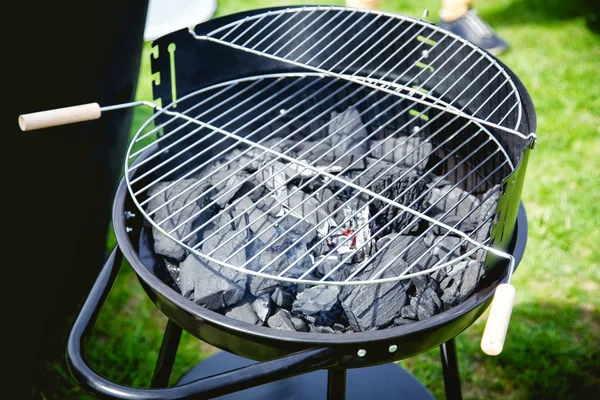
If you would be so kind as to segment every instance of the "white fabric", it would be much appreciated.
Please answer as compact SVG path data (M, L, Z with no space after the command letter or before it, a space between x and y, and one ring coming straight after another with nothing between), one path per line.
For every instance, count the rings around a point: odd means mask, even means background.
M149 0L144 36L144 41L151 41L170 33L182 29L194 26L211 18L216 10L217 0Z

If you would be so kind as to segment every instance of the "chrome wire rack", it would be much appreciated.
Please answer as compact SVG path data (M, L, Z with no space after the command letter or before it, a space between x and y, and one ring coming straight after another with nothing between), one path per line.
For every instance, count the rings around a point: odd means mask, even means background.
M454 225L444 224L444 218L460 205L467 196L491 187L515 168L504 149L481 123L458 114L448 119L444 111L428 115L433 106L415 113L414 103L388 93L376 91L362 83L315 73L298 73L250 77L211 86L190 94L177 102L192 101L193 106L178 112L175 103L159 110L155 117L164 113L171 118L151 128L152 117L136 134L129 149L125 174L132 197L140 210L156 229L197 256L222 266L261 277L297 283L347 285L390 282L426 274L449 267L479 251L505 254L488 246L489 237L478 241L477 232L495 216L490 216L467 235L456 228L486 203L485 199ZM343 280L331 279L337 271L346 267L353 256L366 250L370 243L364 241L343 255L337 265L320 279L314 279L311 275L325 260L314 260L307 266L304 261L315 248L329 242L341 230L321 228L325 226L339 226L342 230L351 221L360 221L345 238L333 248L334 252L361 237L361 233L369 230L375 219L390 209L395 209L392 219L379 229L384 229L406 216L412 221L396 234L403 234L422 221L432 224L420 237L435 228L444 232L399 275L385 273L410 250L410 246L370 274L368 279L360 279L361 273L391 245L391 240L372 253ZM231 223L239 223L259 207L259 202L247 207L237 198L198 226L190 227L202 214L229 198L249 181L255 186L247 195L260 190L277 199L259 212L260 216L251 222L253 227L260 225L250 240L239 242L241 231L203 252L225 228L220 227L198 241L189 240L224 215L242 206L245 211L232 218ZM298 241L317 235L320 239L282 270L273 267L295 247L293 242L280 248L278 257L256 269L249 268L263 254L260 250L240 264L236 262L236 254L250 249L257 240L264 240L266 249L281 242L283 236L313 217L318 222L298 237ZM446 171L438 178L455 182L451 188L471 187L441 218L434 219L427 213L438 203L448 201L449 190L427 209L419 211L414 206L439 186L432 184L409 204L401 204L400 200L431 173L442 168ZM357 139L358 131L351 132L310 163L303 157L323 144L329 143L341 128L331 129L332 121L323 122L323 118L336 109L349 107L361 109L346 126L358 119L362 122L359 129L372 132ZM435 264L424 270L411 272L415 265L434 251L438 243L449 235L459 236L462 240ZM352 143L336 160L342 159L367 142L378 138L377 144L344 166L324 160L339 147ZM432 155L440 159L427 170L420 170L417 180L393 197L386 196L386 192L403 178L412 174ZM295 222L274 238L271 233L277 222L269 222L266 217L277 208L279 218L296 217ZM322 201L322 193L332 184L336 188L331 197L350 190L351 194L345 201L333 207ZM386 161L393 152L417 137L424 139L401 159ZM374 190L371 184L400 166L406 168L385 187ZM158 206L153 201L192 177L194 182ZM343 211L344 207L362 197L367 200L358 209L337 222L333 216ZM236 252L223 260L214 256L221 248L232 243L237 243ZM212 188L225 185L226 189L199 208L194 205L209 196ZM369 218L367 209L377 200L386 205ZM323 183L312 194L305 195L304 189L317 181ZM352 173L365 159L376 160L359 173ZM251 100L255 105L239 115L237 110ZM377 171L366 184L360 180L373 168ZM147 150L153 150L151 155L138 162L132 162ZM282 194L282 190L298 179L299 186ZM243 180L232 181L236 175L251 168ZM470 251L458 256L459 248L471 244ZM289 199L302 195L301 202L291 204ZM455 157L460 150L469 149L465 157ZM440 99L435 99L435 105L448 106ZM195 127L184 135L179 132L191 126ZM305 269L298 273L300 263ZM162 135L152 140L162 130Z
M269 11L241 19L204 34L196 34L192 28L190 32L197 40L205 40L297 66L302 68L347 80L453 114L466 116L486 126L498 128L526 139L531 136L517 131L522 117L521 101L516 87L502 66L487 53L469 42L426 21L380 11L331 6L307 6ZM477 103L491 100L497 104L509 101L511 108L506 112L500 108L486 116L475 113L463 114L457 106L471 100ZM491 85L497 89L491 96L478 91L484 85ZM438 102L442 91L453 100L444 105ZM462 71L457 78L456 71Z

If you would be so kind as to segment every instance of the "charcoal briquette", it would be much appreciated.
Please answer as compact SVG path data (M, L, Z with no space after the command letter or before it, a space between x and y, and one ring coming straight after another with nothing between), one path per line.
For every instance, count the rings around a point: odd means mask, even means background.
M212 310L219 310L234 305L243 298L246 291L246 287L247 275L227 267L223 267L213 263L205 261L194 255L189 255L180 265L180 287L183 294L198 304Z
M418 301L416 311L417 318L422 321L427 319L436 314L441 310L441 303L440 299L434 290L430 288L428 288L423 291L418 298Z
M252 308L259 320L261 324L262 323L266 322L271 311L271 305L270 296L266 293L255 299L252 303Z
M242 302L224 310L224 315L231 318L251 324L256 324L260 322L260 320L253 308L253 302L250 300L246 300Z
M187 222L171 234L175 238L182 239L190 234L194 229L194 224L204 223L209 217L209 210L198 213L207 204L206 193L210 188L209 184L203 183L196 179L184 179L179 182L160 182L152 186L148 191L148 195L151 199L148 203L146 210L150 212L157 210L152 217L154 221L159 222L162 228L168 232L177 227L185 221L194 216L191 220ZM187 254L187 250L157 230L153 227L154 249L156 253L181 262ZM192 246L198 242L199 231L184 240L185 244Z
M296 296L296 299L293 303L292 310L295 314L304 315L313 315L322 312L328 312L339 300L339 296L340 290L338 286L324 285L319 286L314 286L303 291Z
M283 309L278 309L274 314L269 317L267 321L267 325L272 328L277 329L289 331L297 331L296 327L293 322L291 313L287 310ZM296 323L299 324L299 322Z
M295 299L295 294L290 291L290 290L277 286L271 294L271 299L278 307L283 308L290 310Z

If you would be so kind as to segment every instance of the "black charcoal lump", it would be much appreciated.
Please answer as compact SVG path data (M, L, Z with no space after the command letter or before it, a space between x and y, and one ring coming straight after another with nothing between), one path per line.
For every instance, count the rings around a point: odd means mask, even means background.
M309 329L306 323L301 318L295 317L288 310L284 309L278 309L272 316L267 319L267 325L272 328L281 330L292 331L307 332Z
M441 281L439 286L442 291L441 299L445 309L453 307L466 299L475 290L480 279L484 272L484 268L482 263L476 260L467 260L459 263L452 267L447 276Z
M146 211L150 212L157 211L151 216L165 231L169 232L180 225L184 224L171 234L174 238L181 239L185 238L184 243L188 245L193 245L197 243L197 234L193 234L187 237L198 226L209 218L208 210L200 212L207 202L205 195L211 186L196 179L184 179L178 182L160 182L149 188L148 195L150 199ZM186 249L154 228L153 227L154 249L156 253L175 260L180 261L184 259L187 253Z
M328 286L320 285L322 286L316 286L306 289L297 295L296 299L293 304L292 310L295 314L308 315L313 315L322 312L327 312L331 310L333 306L337 303L340 291L339 287L330 285Z
M386 325L399 315L401 308L406 304L407 298L405 281L400 280L386 283L357 285L344 287L340 296L342 300L342 306L350 322L351 327L356 331L367 331L377 329ZM391 247L378 255L374 261L370 261L364 272L360 276L360 280L367 280L375 276L382 268L387 267L383 273L376 278L388 278L397 277L407 268L407 264L400 259L388 266L388 262L393 260L401 250L395 247Z
M345 167L349 165L357 158L367 153L368 149L365 139L368 133L361 119L360 113L355 107L351 107L339 114L334 111L331 114L331 120L328 127L329 141L330 151L327 156L336 160L336 164Z
M224 315L231 318L252 324L256 324L261 321L254 310L253 305L254 303L250 300L251 301L246 300L229 308L224 310Z
M287 309L291 309L293 303L295 299L294 293L290 290L283 288L278 285L271 294L271 299L278 307Z
M450 215L466 216L480 205L479 199L473 195L459 188L452 185L448 185L441 187L434 187L430 189L431 194L429 200L432 207L432 214L438 214L442 213Z
M394 163L398 162L405 166L410 168L414 167L422 171L426 166L433 146L431 143L422 141L419 137L411 137L401 136L399 137L389 137L385 139L371 142L371 157L381 158L386 161Z
M220 266L214 263L207 262L195 255L189 255L180 265L180 287L183 295L198 304L212 310L220 310L234 305L240 301L244 296L246 289L246 285L247 275L227 267Z
M261 324L266 322L269 315L271 311L271 306L270 295L265 294L256 298L252 303L252 308Z
M238 191L247 180L250 175L243 171L237 171L233 168L230 169L220 168L208 178L209 182L215 187L214 193L210 199L221 207L223 207L235 196Z
M416 315L417 319L421 320L425 320L436 314L440 311L442 305L439 297L433 289L428 288L417 298Z

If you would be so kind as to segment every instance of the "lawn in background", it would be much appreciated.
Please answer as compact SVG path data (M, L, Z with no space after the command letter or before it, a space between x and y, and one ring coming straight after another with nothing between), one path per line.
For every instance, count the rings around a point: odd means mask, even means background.
M464 399L500 398L505 399L545 398L578 399L595 398L600 391L600 75L600 35L592 32L586 23L584 2L576 0L479 0L477 10L512 46L511 51L500 57L521 79L532 96L538 116L538 145L531 155L523 196L529 219L529 237L527 251L513 282L517 290L517 301L504 351L499 357L487 357L478 349L486 314L457 338ZM146 296L129 267L124 266L106 303L87 346L88 359L95 371L120 384L144 387L149 385L166 320ZM439 351L436 349L400 363L420 379L439 399L444 398ZM176 381L184 372L217 350L184 333L176 360L172 381ZM383 1L382 9L415 17L421 16L425 7L430 9L429 19L436 22L440 2L432 0ZM219 0L217 16L262 7L308 2ZM64 377L56 383L56 398L88 398L70 377L63 365L52 364ZM138 92L138 99L152 99L149 66L150 45L146 44ZM133 131L150 115L144 110L136 110ZM344 4L339 1L323 1L319 4Z

